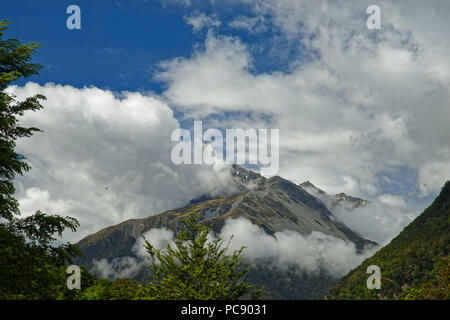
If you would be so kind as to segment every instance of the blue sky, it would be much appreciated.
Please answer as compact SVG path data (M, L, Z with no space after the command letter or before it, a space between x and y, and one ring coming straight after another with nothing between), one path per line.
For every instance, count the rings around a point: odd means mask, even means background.
M189 57L197 48L202 48L207 28L194 32L191 26L186 23L186 16L199 13L214 14L222 21L221 25L213 28L214 32L238 37L247 43L252 54L251 74L257 74L287 71L293 59L298 64L300 55L305 63L315 58L317 52L309 51L299 42L292 43L273 27L257 33L248 32L227 26L237 14L250 14L249 6L236 4L229 6L220 3L210 6L202 4L192 7L159 1L119 0L115 1L103 0L65 1L45 0L41 1L23 0L5 0L1 5L2 18L9 18L12 22L12 26L7 36L14 36L25 42L39 42L45 46L37 51L34 59L44 66L39 75L19 80L17 84L22 85L29 81L45 84L49 82L81 88L85 86L93 86L116 92L127 91L153 92L159 94L163 93L166 84L154 78L159 69L159 62L179 57ZM81 8L81 30L69 30L66 26L66 20L70 15L66 13L66 8L74 3ZM237 111L225 112L218 117L230 119L254 116L270 120L270 115L250 113ZM172 106L176 116L184 128L192 128L192 118L183 118L183 112ZM208 116L202 120L208 122ZM271 49L277 47L276 51Z
M382 22L380 30L369 30L366 25L368 1L246 0L100 0L68 1L0 0L0 15L13 21L6 37L16 37L25 42L36 41L44 45L35 56L35 61L43 65L40 75L17 81L16 94L21 97L42 91L48 98L44 110L27 118L32 124L44 128L46 134L34 138L37 145L18 144L33 166L32 175L19 179L19 196L27 209L37 205L64 210L87 221L100 211L115 212L92 226L98 227L163 211L178 206L208 190L215 178L192 167L178 167L170 162L170 134L176 127L191 128L194 120L204 120L204 128L274 128L280 130L280 175L298 183L308 180L329 193L343 192L382 203L396 212L389 218L378 212L377 221L384 221L379 228L400 227L432 201L450 174L450 130L448 126L450 91L450 41L445 32L450 29L448 1L436 0L428 4L380 0ZM130 193L115 203L102 194L91 200L98 185L112 184L111 179ZM81 8L81 30L68 30L66 8L74 3ZM80 180L65 191L63 187L72 172L59 165L68 162L74 164L77 176L93 183L91 190ZM90 201L97 201L90 215L81 213L81 208ZM133 107L143 111L142 116L135 116ZM144 118L152 125L141 127ZM130 198L136 207L128 208ZM129 95L110 95L130 91Z
M117 91L128 90L149 90L160 91L160 85L152 80L152 69L159 61L177 56L188 55L197 38L183 21L182 9L175 6L167 8L157 1L141 3L139 1L123 3L103 0L91 1L24 1L4 0L0 5L2 18L12 19L12 27L10 33L24 42L35 41L45 45L34 57L43 65L40 75L21 82L23 83L29 80L40 83L53 82L79 87L92 85ZM81 8L82 20L82 30L67 30L66 25L67 14L65 9L72 4L77 4Z
M115 91L132 90L161 92L163 83L152 79L160 61L177 57L188 57L194 48L202 44L206 31L193 32L191 27L185 21L186 16L201 9L207 12L219 8L222 21L231 20L236 12L243 13L250 11L243 5L234 5L231 9L223 4L214 7L202 6L194 9L165 3L160 1L119 0L115 1L101 0L67 1L44 0L40 1L20 0L2 0L0 7L1 17L12 20L12 27L8 35L17 37L24 42L36 41L44 45L35 56L35 60L43 65L40 75L18 81L21 85L29 81L34 81L42 84L52 82L80 87L91 85ZM276 44L284 46L283 59L269 51L268 41L274 41L274 36L282 36L272 29L258 34L254 34L230 28L223 23L217 30L223 33L240 37L252 46L254 57L252 72L259 73L286 69L289 65L288 56L303 50L296 44L291 46L287 41L281 41ZM74 3L81 8L82 22L82 30L67 30L66 25L67 14L65 9Z

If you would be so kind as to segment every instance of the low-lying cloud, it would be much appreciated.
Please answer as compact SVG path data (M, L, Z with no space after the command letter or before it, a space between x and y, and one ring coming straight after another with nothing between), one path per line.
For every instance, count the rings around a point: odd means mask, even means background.
M268 263L285 271L288 267L295 267L300 271L317 274L321 271L325 271L334 276L339 277L344 275L352 269L357 266L374 251L368 251L359 255L353 243L314 231L308 235L303 235L297 232L288 230L277 232L272 236L265 233L263 229L251 223L250 221L243 218L237 219L227 219L221 231L220 236L224 239L228 239L233 235L230 245L230 249L235 250L245 245L244 258L249 262L255 263L262 262Z
M277 268L281 271L294 270L300 273L315 274L325 272L332 276L337 278L341 277L357 266L365 259L373 254L378 248L367 248L363 253L358 253L353 243L315 231L308 235L303 235L294 231L287 231L276 232L273 236L266 233L263 229L243 218L233 219L226 219L224 226L219 235L224 241L224 245L231 239L228 254L244 246L243 257L245 262L255 265L264 265L268 267ZM95 262L95 270L98 274L112 278L127 275L134 275L142 268L150 266L149 256L144 246L145 242L141 237L135 244L132 250L137 258L125 257L113 259L110 263L105 259ZM174 247L174 232L165 228L160 229L151 229L143 235L155 248L164 249L169 243ZM210 233L209 239L213 240L217 235Z
M93 260L93 267L91 271L100 277L103 278L112 280L118 278L130 278L136 275L141 269L145 265L142 261L136 258L127 256L123 257L115 258L110 261L107 259Z

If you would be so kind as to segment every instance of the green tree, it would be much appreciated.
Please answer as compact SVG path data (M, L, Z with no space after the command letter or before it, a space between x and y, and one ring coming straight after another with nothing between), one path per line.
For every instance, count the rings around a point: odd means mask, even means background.
M24 115L25 111L36 111L42 108L40 101L46 98L41 95L35 95L17 103L14 95L4 92L9 84L20 78L38 74L42 66L31 62L32 56L41 45L37 43L24 44L15 38L3 40L4 31L8 29L10 21L1 19L0 24L0 196L0 299L47 299L56 298L53 288L59 284L61 278L59 269L71 262L72 258L80 254L79 250L73 245L68 243L57 246L53 245L57 237L61 237L64 230L68 228L74 232L79 225L75 219L56 215L48 215L39 211L35 214L21 219L17 217L20 213L18 203L15 197L14 179L17 174L21 175L30 170L30 166L25 162L25 157L16 152L16 143L17 139L31 136L40 130L34 127L23 127L19 125L19 117Z
M130 300L135 299L138 292L142 289L142 285L135 281L130 279L126 279L118 278L113 281L109 287L106 295L108 300Z
M141 290L141 295L137 298L143 298L167 300L180 300L185 299L204 300L213 299L217 300L228 299L237 299L245 297L258 298L261 293L261 289L257 289L254 285L248 283L245 275L250 267L245 267L241 257L244 247L228 255L230 241L225 245L220 237L211 241L207 238L211 229L199 222L199 213L192 213L182 221L183 225L174 242L174 246L170 245L163 249L158 249L145 239L146 247L152 263L150 268L153 279L148 286Z
M447 256L440 259L436 264L435 268L432 270L430 280L419 287L419 288L409 290L411 291L406 297L406 299L411 300L450 300L450 257Z
M24 137L29 137L35 132L40 130L34 127L28 128L22 127L18 125L18 117L23 115L26 110L35 111L43 108L39 101L46 98L41 95L36 95L28 98L21 102L16 102L14 96L5 92L4 91L10 83L22 77L28 77L34 74L38 74L41 66L30 62L32 55L41 45L37 43L22 44L17 38L2 40L4 31L8 29L9 21L1 19L0 24L0 132L0 218L8 220L13 219L14 215L19 215L19 210L17 201L14 197L15 190L13 180L16 174L22 175L26 171L30 170L30 166L24 161L24 157L15 151L16 143L16 139Z
M88 287L83 289L79 292L77 292L76 300L109 300L108 293L108 291L111 285L111 281L107 279L96 279L93 284Z

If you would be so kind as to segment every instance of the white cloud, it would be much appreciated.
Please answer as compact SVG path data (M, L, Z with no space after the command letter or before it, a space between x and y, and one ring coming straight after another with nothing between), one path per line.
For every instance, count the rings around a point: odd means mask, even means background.
M296 266L298 270L310 273L317 273L322 269L334 276L339 277L344 275L357 266L373 252L367 252L363 254L357 254L354 244L343 240L314 231L309 235L303 235L297 232L289 231L276 232L273 236L266 234L263 229L258 227L246 219L241 218L237 219L228 219L220 234L223 239L228 239L234 234L231 244L230 249L235 250L245 245L244 257L249 261L256 263L259 261L264 261L283 270L291 266Z
M23 125L40 127L45 133L36 133L32 138L18 140L17 150L27 158L33 169L23 176L16 177L17 195L21 209L28 215L39 209L52 213L72 216L78 219L81 225L76 234L68 233L64 236L69 240L77 240L104 227L133 218L140 218L185 205L189 200L213 189L225 191L232 185L228 169L224 166L212 166L174 165L170 158L172 144L170 139L172 131L180 126L167 105L156 98L142 95L138 93L124 92L119 95L93 87L78 89L73 87L50 84L43 86L29 82L23 87L14 86L7 89L16 94L19 100L40 92L47 97L43 110L27 113L22 120Z
M427 195L437 191L442 187L442 181L445 179L449 179L450 163L445 160L440 161L435 161L423 164L423 166L419 172L420 191L422 195Z
M253 224L245 218L231 219L226 220L220 233L225 245L233 235L230 244L228 254L245 246L243 254L244 262L255 264L261 263L283 270L293 267L299 272L318 273L323 270L336 277L341 277L358 265L366 258L374 253L376 248L369 249L365 252L358 254L353 243L317 232L306 235L291 231L276 232L273 236L266 234L263 229ZM173 241L173 233L165 229L152 229L144 235L156 248L165 248L167 244ZM134 252L139 252L139 256L145 259L147 255L143 241L138 241L133 248ZM210 233L209 240L215 239L214 235Z
M106 259L106 258L98 260L94 259L91 271L102 278L114 279L119 278L131 278L135 276L145 268L151 267L151 261L148 253L145 247L146 243L141 236L132 247L132 252L135 256L128 256L118 257L111 259ZM153 228L143 234L146 240L150 242L156 249L166 249L168 244L174 245L174 231L164 228L159 229Z
M397 196L386 194L378 196L378 199L380 202L390 206L394 208L403 209L407 208L407 205L405 201L402 197L398 196Z
M185 19L186 23L192 26L194 32L198 32L200 30L204 28L215 27L217 27L221 25L221 23L217 16L209 16L202 12L201 13L197 12L185 17Z
M139 258L145 259L149 256L145 247L145 243L144 238L151 243L154 248L158 249L162 249L167 248L167 245L170 244L174 246L173 240L174 238L174 234L172 230L165 228L153 228L143 234L144 239L140 237L136 242L132 249L132 250Z
M349 206L342 202L334 208L333 213L346 225L366 238L375 241L381 245L385 245L402 231L404 227L410 223L418 214L405 204L404 200L400 197L395 197L391 195L383 195L363 206L353 210Z
M290 70L258 74L255 70L251 48L239 38L208 33L203 50L196 50L191 57L169 60L161 64L162 71L156 77L169 85L164 95L169 103L176 106L195 118L219 114L225 111L245 111L272 115L272 128L280 128L280 175L298 182L309 179L333 192L345 192L368 198L374 198L383 193L380 184L380 176L401 167L418 173L416 186L424 195L437 194L446 179L450 179L450 128L447 123L450 116L450 67L448 60L450 41L442 32L450 28L450 23L443 11L449 6L441 1L425 6L382 1L382 30L376 31L366 29L366 4L355 1L327 1L321 2L282 0L277 1L242 0L254 10L254 19L262 19L294 46L303 45L302 53L292 58ZM317 52L317 59L304 61L305 52ZM248 118L248 126L257 125Z
M51 199L48 191L44 190L34 187L27 189L26 190L24 196L18 199L20 206L22 216L27 216L32 215L38 210L45 212L50 212L54 213L61 212L66 212L74 207L70 199L65 201L61 199ZM23 190L23 185L19 187Z
M366 239L374 241L383 246L387 244L405 228L418 214L402 197L389 194L383 194L368 202L363 206L355 208L353 203L346 201L337 201L336 197L327 193L321 193L316 189L309 187L302 187L309 193L321 200L325 205L334 215L339 220Z
M264 17L256 17L238 16L232 21L228 24L229 27L237 29L242 29L247 31L251 33L258 33L263 32L267 30L267 27L264 22Z
M130 278L136 275L141 269L144 266L141 261L135 258L126 256L128 257L124 257L116 258L110 261L107 259L95 260L94 258L93 264L93 268L91 271L102 278L107 278L112 280L118 278Z

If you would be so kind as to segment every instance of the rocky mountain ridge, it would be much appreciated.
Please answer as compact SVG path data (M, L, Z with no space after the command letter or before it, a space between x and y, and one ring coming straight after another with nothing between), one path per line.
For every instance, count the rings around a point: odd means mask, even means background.
M182 219L192 212L199 212L203 222L212 226L213 231L219 232L228 218L236 218L243 217L260 227L268 234L286 230L296 231L304 235L316 231L355 243L356 247L360 250L365 246L374 244L372 241L365 239L336 219L331 211L317 198L298 185L278 176L266 178L252 171L234 164L231 168L231 173L239 193L214 198L210 193L192 200L184 207L168 211L141 219L131 219L116 225L105 228L94 234L90 235L79 241L78 245L86 257L80 261L88 265L94 259L98 260L104 258L111 259L117 257L133 255L131 248L139 237L152 228L168 228L176 231L179 227Z

